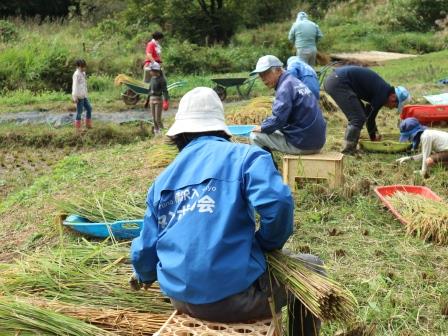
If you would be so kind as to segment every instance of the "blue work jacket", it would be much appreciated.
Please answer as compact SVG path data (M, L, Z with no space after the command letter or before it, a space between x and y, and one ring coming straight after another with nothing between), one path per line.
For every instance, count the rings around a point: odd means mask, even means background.
M273 164L270 154L255 146L233 143L218 137L204 136L191 141L150 187L147 198L147 208L140 236L132 241L131 258L134 270L141 282L152 282L157 279L163 292L170 298L194 304L202 304L215 302L245 290L266 270L264 251L280 249L292 233L293 225L293 200L288 186L284 185L280 176ZM260 216L260 225L257 231L255 223L255 210Z
M295 147L302 150L319 150L324 146L326 139L326 123L321 112L318 102L309 88L301 81L286 72L280 76L277 84L275 98L272 108L272 115L263 121L261 125L261 129L262 133L270 134L278 130L284 134L287 142L291 144Z
M316 98L318 101L320 97L320 86L317 74L313 68L305 62L301 61L296 57L297 59L290 63L288 63L287 72L301 81L309 88Z

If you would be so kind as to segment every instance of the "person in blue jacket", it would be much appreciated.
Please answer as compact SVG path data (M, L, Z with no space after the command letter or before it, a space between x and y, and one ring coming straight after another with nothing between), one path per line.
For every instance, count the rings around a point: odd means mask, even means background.
M376 141L381 139L376 123L376 117L380 109L384 106L391 108L398 108L398 112L401 112L403 106L410 98L409 92L403 86L393 87L371 69L358 66L344 66L334 70L326 79L324 85L324 89L334 100L348 119L348 125L345 132L344 143L342 153L349 154L355 154L362 127L366 124L367 129L369 136L372 141Z
M306 63L300 60L300 58L296 56L291 56L287 61L287 72L295 77L304 83L313 93L318 101L320 97L320 85L319 80L317 74L313 68Z
M281 249L293 230L293 200L289 187L284 184L271 159L270 154L258 147L230 142L230 133L225 123L223 106L217 94L211 88L196 88L189 92L181 99L174 123L167 134L181 151L173 162L156 178L147 195L147 208L140 236L132 241L131 258L134 274L130 281L131 287L136 290L149 286L157 280L162 291L170 298L173 305L178 311L200 319L219 322L242 322L267 318L272 316L267 297L273 294L277 312L286 303L287 295L284 288L275 282L271 292L264 252ZM309 313L304 316L298 313L305 309L297 299L287 303L290 307L290 325L291 335L311 335L311 330L319 330L319 321ZM310 255L300 255L312 263L323 264L318 258ZM259 228L256 227L255 216L256 211L260 217ZM302 333L302 326L307 333Z
M260 58L257 63L256 68L250 75L258 74L262 81L267 87L275 89L275 98L272 108L272 115L263 121L261 125L254 128L250 136L251 142L269 151L277 150L284 153L301 155L319 153L326 141L326 122L322 114L317 100L309 88L302 82L290 74L284 71L282 62L276 57L271 55L267 55Z

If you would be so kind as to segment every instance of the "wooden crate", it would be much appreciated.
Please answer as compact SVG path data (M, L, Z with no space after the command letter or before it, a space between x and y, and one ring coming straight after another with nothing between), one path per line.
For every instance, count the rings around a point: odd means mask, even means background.
M268 336L276 336L274 324L271 320L258 321L253 323L247 324L238 323L232 324L216 323L197 319L184 314L180 314L176 311L171 316L154 336L198 336L241 335Z
M310 155L295 156L287 155L283 157L283 181L290 186L292 190L296 190L296 182L299 181L303 182L309 180L310 182L325 181L333 188L342 186L344 182L343 171L343 154L335 152L329 153L322 153Z

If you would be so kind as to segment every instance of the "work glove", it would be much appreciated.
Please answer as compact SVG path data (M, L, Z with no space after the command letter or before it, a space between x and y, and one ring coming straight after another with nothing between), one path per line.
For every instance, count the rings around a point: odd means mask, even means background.
M412 157L408 156L404 156L406 157L402 157L396 160L397 163L402 164L412 159Z
M382 137L379 133L375 133L373 134L369 134L370 140L373 141L381 141Z
M152 284L153 283L144 283L139 280L137 275L135 274L137 273L133 273L128 282L129 282L130 288L135 291L137 291L141 289L142 288L146 290L150 288Z
M167 111L169 108L169 101L167 100L163 100L163 104L162 107L164 111Z

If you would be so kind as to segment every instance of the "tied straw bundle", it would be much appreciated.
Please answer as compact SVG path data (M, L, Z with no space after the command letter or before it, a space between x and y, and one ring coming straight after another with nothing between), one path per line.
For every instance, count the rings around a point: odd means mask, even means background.
M324 270L322 266L311 264L305 261L288 256L278 251L267 253L268 266L272 275L282 284L316 316L322 320L339 320L345 322L353 320L355 316L355 311L357 307L357 303L356 299L351 292L343 288L336 282L315 271Z
M32 304L18 301L14 298L4 297L0 296L0 331L9 333L6 335L37 335L58 335L77 336L81 335L90 336L110 336L117 335L69 316L36 306Z
M77 244L61 245L54 249L26 256L14 264L5 264L0 266L0 295L13 295L33 298L38 297L42 299L55 300L62 303L95 307L95 309L105 308L157 314L166 314L172 311L172 307L167 299L155 285L144 291L133 291L129 288L128 280L133 271L128 258L129 252L129 244L122 243L114 245L103 243L91 243L84 240Z
M406 234L415 235L420 238L427 241L432 241L437 244L444 245L448 244L448 202L432 200L417 194L413 194L404 192L396 192L391 196L387 197L388 201L395 207L407 223L406 225Z
M34 299L26 301L33 305L84 321L105 330L114 332L114 334L127 336L140 335L151 335L159 330L170 316L170 314L157 314L136 312L127 310L110 309L62 304L56 301L40 300Z

